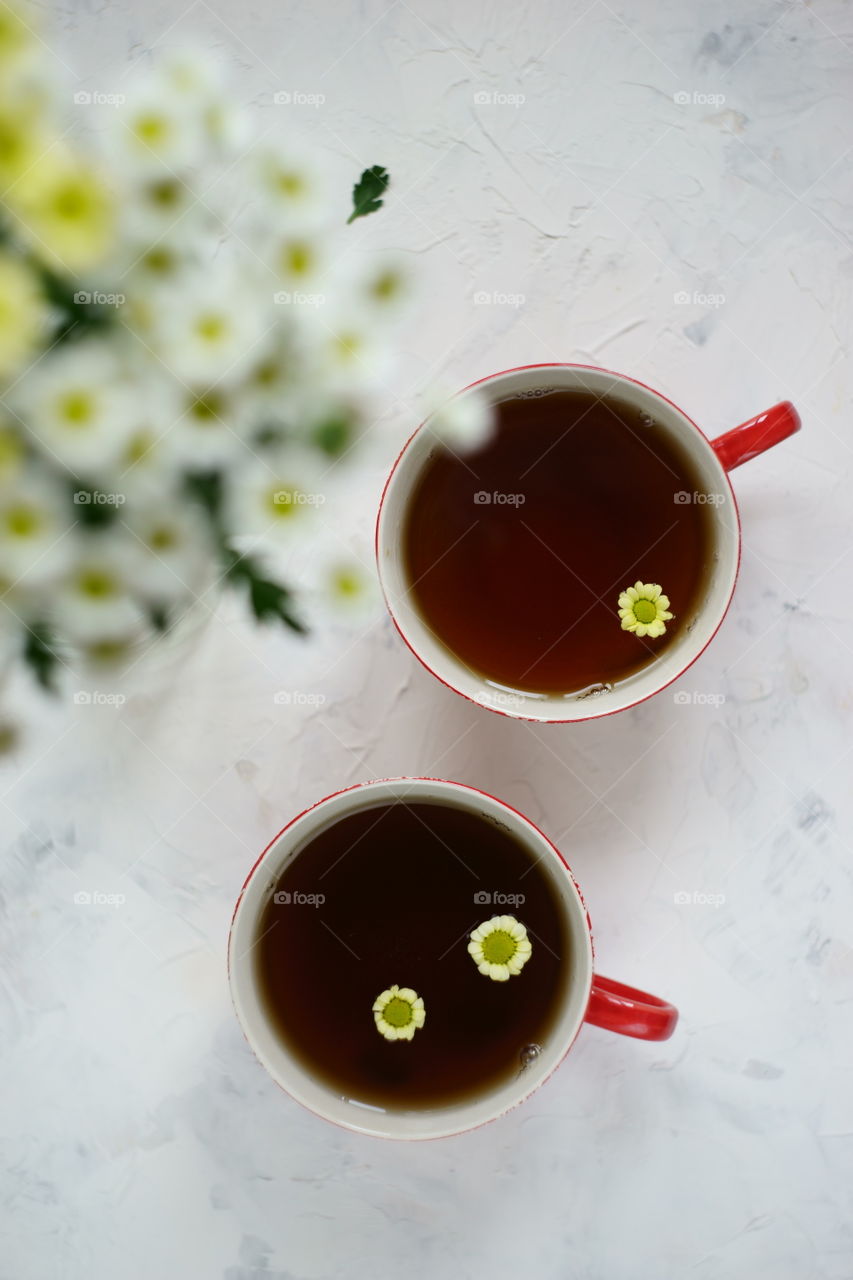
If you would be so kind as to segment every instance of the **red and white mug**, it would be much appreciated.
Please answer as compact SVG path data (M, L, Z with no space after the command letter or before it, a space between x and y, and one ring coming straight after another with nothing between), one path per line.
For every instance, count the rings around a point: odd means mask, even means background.
M425 421L412 435L398 457L384 488L376 525L376 552L379 575L389 612L403 640L426 668L452 690L498 713L534 721L560 723L588 720L626 709L654 695L680 677L702 653L722 623L733 594L741 554L741 531L737 504L727 473L799 430L801 420L790 401L780 403L711 441L675 403L636 380L592 365L551 363L518 367L494 374L466 387L455 399L483 392L492 403L545 389L584 390L605 398L613 394L644 412L686 448L701 486L716 498L711 507L715 534L714 561L705 601L694 626L663 651L659 659L612 689L593 698L568 699L559 695L512 699L499 695L486 678L470 668L432 632L413 601L401 550L407 505L427 461L442 444Z
M248 875L238 899L231 924L228 949L229 982L235 1010L249 1044L272 1077L293 1098L323 1118L360 1133L395 1139L424 1139L455 1135L499 1117L533 1093L563 1060L585 1022L635 1038L659 1041L670 1037L678 1020L677 1010L664 1000L594 973L591 926L585 903L568 863L554 844L525 816L497 798L464 784L431 778L398 778L359 784L333 794L298 815L272 840ZM420 1110L366 1109L336 1093L287 1048L271 1024L259 994L253 954L260 917L285 866L317 834L349 813L395 801L419 801L452 805L501 823L524 845L549 878L565 922L569 948L565 993L555 1025L539 1056L513 1079L485 1091L472 1100Z

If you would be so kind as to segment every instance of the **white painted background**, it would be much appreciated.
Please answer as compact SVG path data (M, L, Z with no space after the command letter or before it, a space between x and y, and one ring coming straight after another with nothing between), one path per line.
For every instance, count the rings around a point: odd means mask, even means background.
M377 494L396 448L417 421L419 391L436 374L451 388L507 365L550 359L593 360L646 380L680 403L712 436L785 396L801 409L803 433L735 474L746 539L741 581L723 631L680 685L693 700L677 706L672 691L628 714L578 727L533 728L491 716L446 692L415 664L380 613L367 628L334 627L309 643L253 632L227 601L181 668L134 692L121 714L85 705L57 711L18 691L34 722L29 744L1 773L6 839L0 921L2 1049L1 1280L334 1280L509 1280L517 1274L547 1280L850 1280L853 1101L850 800L851 636L850 374L853 12L844 2L543 0L317 3L110 0L57 6L60 45L87 88L110 90L131 56L194 31L228 55L242 91L277 129L297 121L338 163L344 190L363 164L384 163L394 178L387 209L352 233L417 254L426 286L341 528L367 553ZM586 1028L568 1061L532 1101L496 1124L458 1139L406 1148L335 1131L281 1096L250 1055L229 1008L223 953L232 903L255 855L298 808L343 785L372 776L426 771L476 784L516 804L562 844L588 897L601 970L673 999L683 1011L676 1037L655 1047ZM273 108L278 90L325 94L323 108ZM76 907L79 890L125 894L122 908ZM323 706L274 704L280 689L325 696ZM525 295L523 305L474 304L476 292ZM523 103L476 102L476 94L523 95Z

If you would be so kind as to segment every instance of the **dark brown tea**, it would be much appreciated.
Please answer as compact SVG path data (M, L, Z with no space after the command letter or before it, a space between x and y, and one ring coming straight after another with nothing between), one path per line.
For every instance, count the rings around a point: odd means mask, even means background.
M286 1046L338 1094L353 1101L387 1109L412 1109L460 1102L517 1076L547 1043L565 993L569 951L565 923L547 874L509 830L487 817L439 803L395 801L350 813L311 838L289 863L274 886L259 921L254 963L261 997L271 1023ZM496 915L511 915L524 925L533 948L521 971L502 982L482 974L467 949L471 930ZM372 1009L377 997L393 985L413 989L424 1002L425 1020L411 1040L388 1040L378 1031Z
M406 571L418 610L435 635L468 667L502 687L532 693L579 695L621 682L658 658L694 620L713 558L712 502L685 451L641 410L613 396L603 400L587 391L549 391L532 398L522 394L498 404L496 433L480 450L458 457L443 448L430 458L409 503L402 544ZM619 594L637 582L661 585L673 617L658 638L621 629Z

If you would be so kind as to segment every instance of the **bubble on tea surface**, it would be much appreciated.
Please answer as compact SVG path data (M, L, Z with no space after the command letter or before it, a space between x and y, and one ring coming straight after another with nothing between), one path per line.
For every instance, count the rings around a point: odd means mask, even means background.
M541 1046L535 1043L531 1043L522 1048L519 1055L520 1064L523 1070L527 1067L539 1057L542 1051Z
M655 425L653 417L646 411L644 410L639 413L639 420L643 426L650 427Z
M611 692L614 686L611 682L597 682L578 692L570 696L577 700L581 700Z

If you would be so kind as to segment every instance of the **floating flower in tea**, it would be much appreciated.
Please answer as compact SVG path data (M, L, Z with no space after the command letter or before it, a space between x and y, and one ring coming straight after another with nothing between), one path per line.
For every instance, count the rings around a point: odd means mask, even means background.
M648 636L656 638L664 634L666 621L670 620L675 616L669 610L670 601L659 584L647 584L637 581L633 587L629 587L619 595L618 610L622 629L630 631L641 637Z
M373 1004L373 1012L377 1029L384 1038L390 1041L401 1040L412 1040L415 1031L424 1025L425 1011L423 999L411 988L401 988L395 984L381 993Z
M520 973L532 953L532 947L525 926L510 915L494 917L478 926L471 934L468 950L480 972L495 981L504 981Z

